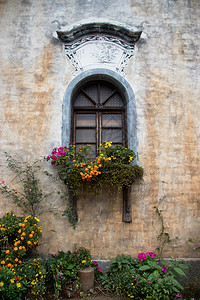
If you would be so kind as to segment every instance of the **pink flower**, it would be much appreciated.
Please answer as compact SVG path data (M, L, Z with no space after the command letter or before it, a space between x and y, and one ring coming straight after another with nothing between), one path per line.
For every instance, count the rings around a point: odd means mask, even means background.
M181 298L182 296L178 294L177 293L176 297Z
M3 179L1 183L4 184L5 182Z
M47 156L46 161L49 161L50 160L50 156Z
M138 256L140 263L141 261L141 260L146 258L146 255L143 253L139 253Z
M97 271L101 272L101 268L98 268Z

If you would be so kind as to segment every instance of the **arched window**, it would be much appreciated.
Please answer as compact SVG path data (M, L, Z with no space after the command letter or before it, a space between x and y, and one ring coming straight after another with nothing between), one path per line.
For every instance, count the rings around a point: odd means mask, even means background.
M118 87L111 83L103 80L96 80L90 81L78 88L73 97L72 104L72 122L71 141L76 144L77 151L82 146L86 144L90 144L95 155L100 144L106 141L112 141L113 145L120 145L127 146L126 125L126 102L124 97Z

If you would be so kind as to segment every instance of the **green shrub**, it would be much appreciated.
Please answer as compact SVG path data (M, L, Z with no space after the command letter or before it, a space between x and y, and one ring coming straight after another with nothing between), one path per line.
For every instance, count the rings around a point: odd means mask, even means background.
M45 288L45 283L46 271L44 266L40 263L39 259L30 258L23 261L22 261L21 265L16 268L16 274L21 278L21 282L26 292L26 296L37 299L43 295L45 294L46 286Z
M175 261L166 262L162 261L157 261L155 258L155 254L151 252L147 252L146 254L140 253L137 260L133 260L130 256L119 256L114 260L112 260L112 264L106 273L102 277L102 281L105 288L119 295L126 295L130 298L133 298L137 300L144 299L159 300L176 299L180 297L180 292L183 288L180 283L176 279L177 277L186 275L183 270L188 267Z
M3 267L0 267L0 299L5 300L9 300L11 299L18 300L22 299L22 295L25 289L22 282L22 278L18 276L16 272L7 267Z

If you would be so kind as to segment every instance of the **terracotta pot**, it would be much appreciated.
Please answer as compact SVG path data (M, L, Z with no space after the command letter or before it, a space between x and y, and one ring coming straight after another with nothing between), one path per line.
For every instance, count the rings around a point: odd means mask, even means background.
M81 285L81 290L85 291L90 289L94 287L94 269L91 267L87 267L89 268L84 268L79 270L78 273L79 281Z

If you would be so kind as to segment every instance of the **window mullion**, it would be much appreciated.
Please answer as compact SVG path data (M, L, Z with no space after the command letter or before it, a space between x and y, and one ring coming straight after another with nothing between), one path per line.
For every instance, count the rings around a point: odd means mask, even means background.
M102 142L102 114L99 110L99 141L98 148Z
M100 113L96 112L96 154L97 152L97 151L99 143L99 114Z

